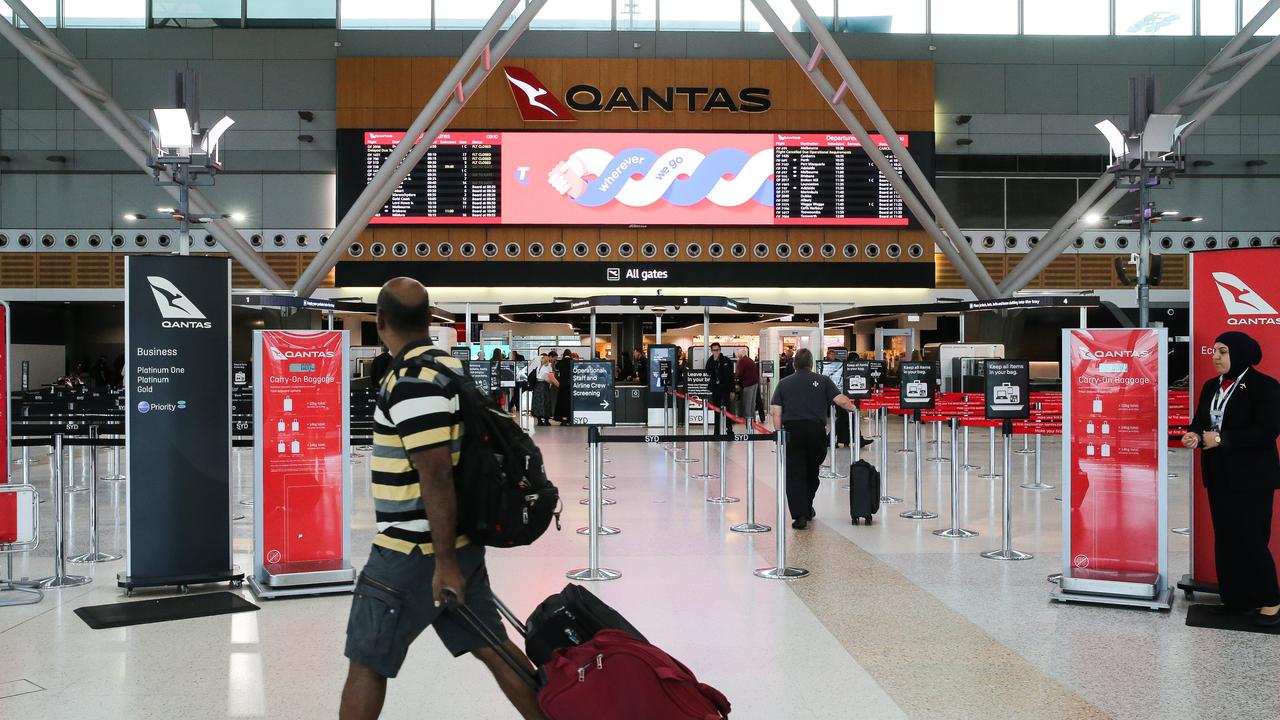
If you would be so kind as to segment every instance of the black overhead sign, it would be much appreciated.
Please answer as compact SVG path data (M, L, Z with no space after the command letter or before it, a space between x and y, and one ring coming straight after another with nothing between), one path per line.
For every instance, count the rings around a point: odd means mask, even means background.
M686 393L692 398L708 401L712 398L711 385L711 375L710 371L704 370L688 370L685 372L686 384Z
M869 397L874 389L874 383L871 376L872 368L872 361L862 360L850 360L845 362L844 373L844 392L850 399L860 399Z
M1029 363L1024 360L997 360L993 359L984 361L986 379L985 392L985 418L990 419L1026 419L1030 417L1029 389Z
M424 261L344 261L337 264L335 279L339 287L376 287L397 276L414 277L429 287L624 287L638 288L695 287L808 287L933 288L935 284L934 262L744 262L729 264L722 262L664 262L642 263L592 262L540 262L487 260L482 262ZM670 305L677 300L663 296L661 304Z
M907 361L899 365L900 393L900 407L907 409L933 409L935 405L935 394L939 375L937 362Z
M614 388L614 365L612 361L587 360L572 362L571 367L570 393L572 425L610 426L614 425L614 406L616 399Z

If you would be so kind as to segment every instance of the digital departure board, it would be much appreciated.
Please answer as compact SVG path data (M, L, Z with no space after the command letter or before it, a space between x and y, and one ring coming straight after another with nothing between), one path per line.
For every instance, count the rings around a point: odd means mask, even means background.
M900 196L853 135L830 133L526 132L467 131L443 133L370 223L375 224L659 225L816 225L904 227L914 224ZM351 131L339 131L339 209L345 211L383 165L404 132L358 131L358 146ZM933 173L933 139L930 133L899 134L899 139L929 177ZM899 174L902 165L881 136L871 136Z

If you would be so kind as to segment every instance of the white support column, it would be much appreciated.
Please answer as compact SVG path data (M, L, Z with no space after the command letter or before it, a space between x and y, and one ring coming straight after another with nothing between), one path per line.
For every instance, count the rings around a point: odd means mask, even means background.
M877 146L851 109L842 100L848 83L842 84L839 94L818 67L823 51L822 45L811 56L768 4L763 0L751 0L773 30L776 37L797 63L845 126L859 141L871 160L902 198L905 205L919 221L938 247L948 258L969 287L982 299L996 298L996 286L985 269L976 258L970 260L934 220L933 216ZM908 156L900 159L904 167L913 162ZM963 235L959 235L959 242L963 244ZM966 245L964 249L973 252Z
M62 43L21 0L5 0L14 13L28 28L35 40L16 28L5 14L0 14L0 35L7 40L61 92L92 121L136 164L147 174L154 173L147 160L148 142L137 122L125 114L118 104ZM285 284L236 229L220 216L224 213L193 187L189 192L191 206L200 215L212 216L214 220L207 224L209 232L217 239L224 249L269 290L285 290ZM165 186L166 191L176 200L180 199L180 187ZM163 172L163 176L171 180L176 180Z
M498 34L503 24L521 4L523 0L503 0L494 14L479 32L407 131L405 135L332 233L329 241L317 254L293 286L298 297L308 297L319 285L322 277L332 269L399 184L414 168L468 100L505 56L544 5L547 0L530 0L508 29Z
M1204 100L1187 121L1194 123L1181 135L1184 139L1197 130L1250 80L1280 54L1280 36L1244 52L1239 51L1280 8L1280 0L1270 0L1179 94L1161 113L1180 114L1195 101ZM1104 173L1095 182L1009 273L999 286L1001 296L1010 296L1028 284L1071 244L1072 239L1087 228L1082 218L1091 212L1103 214L1123 198L1127 191L1115 188L1113 175ZM1212 86L1214 92L1207 94L1206 83L1218 73L1238 67L1238 71L1228 80Z

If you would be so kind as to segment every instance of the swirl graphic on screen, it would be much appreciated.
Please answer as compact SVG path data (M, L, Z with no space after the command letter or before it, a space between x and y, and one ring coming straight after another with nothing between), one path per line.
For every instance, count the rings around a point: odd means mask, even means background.
M660 155L646 148L630 148L615 154L596 148L577 150L548 173L548 182L560 193L587 207L598 207L613 201L632 207L645 207L662 200L673 205L690 206L705 200L723 207L737 207L752 201L770 207L774 206L773 150L764 150L751 155L739 149L721 148L706 155L689 148L675 148Z

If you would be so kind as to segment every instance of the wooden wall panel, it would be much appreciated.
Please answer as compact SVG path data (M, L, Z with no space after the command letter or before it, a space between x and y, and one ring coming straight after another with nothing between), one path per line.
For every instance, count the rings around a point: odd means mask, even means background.
M15 288L32 288L37 287L36 255L32 253L6 253L0 257L0 287Z
M661 87L684 85L724 86L733 93L745 86L769 87L773 109L767 113L691 112L678 103L676 111L637 113L623 109L606 112L577 112L576 123L526 123L520 120L503 73L493 73L475 92L451 126L455 128L540 129L571 129L808 130L841 130L842 126L799 66L789 60L633 59L629 58L537 58L513 58L510 62L527 68L559 95L578 82L594 84L602 90L604 102L616 87L627 87L640 102L640 86ZM446 57L342 57L337 59L337 123L339 128L404 127L419 113L455 61ZM899 130L933 130L934 67L931 61L897 61L859 60L854 66L886 114L896 122ZM836 87L840 81L828 63L822 69Z

